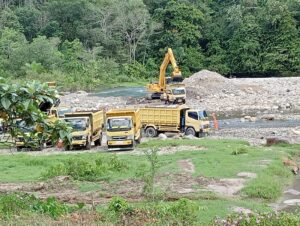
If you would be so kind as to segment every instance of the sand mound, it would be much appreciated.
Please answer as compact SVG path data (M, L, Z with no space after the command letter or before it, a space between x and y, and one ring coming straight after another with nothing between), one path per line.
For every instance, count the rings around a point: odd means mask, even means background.
M203 97L218 94L229 94L235 92L236 92L237 87L232 83L232 80L226 78L219 74L218 73L206 70L202 70L202 71L196 73L189 77L184 80L184 83L186 86L188 96L194 98L198 96Z
M205 82L221 82L219 83L227 82L228 79L219 74L218 73L207 70L203 70L194 74L188 78L185 79L184 82L187 86L194 86L200 83Z

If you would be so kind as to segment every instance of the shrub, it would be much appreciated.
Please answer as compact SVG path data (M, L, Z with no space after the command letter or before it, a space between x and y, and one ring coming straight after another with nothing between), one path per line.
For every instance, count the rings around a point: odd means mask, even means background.
M233 155L237 155L244 154L248 153L248 149L243 147L241 148L239 148L233 151L232 154Z
M45 178L52 178L56 176L65 175L71 176L74 180L83 180L92 181L109 178L109 173L114 172L119 172L127 168L127 164L118 159L116 155L112 155L108 156L103 155L95 160L87 160L75 158L69 159L68 161L56 165L51 167L45 172L41 175Z
M121 197L113 197L111 201L110 201L108 205L108 209L109 211L113 211L115 213L127 212L130 209L128 204L126 200Z
M63 215L68 212L73 211L70 207L57 201L55 198L51 197L44 201L36 198L35 196L26 194L16 193L11 193L13 194L8 194L0 196L0 214L1 218L7 219L14 215L19 216L27 212L36 212L48 215L55 219Z

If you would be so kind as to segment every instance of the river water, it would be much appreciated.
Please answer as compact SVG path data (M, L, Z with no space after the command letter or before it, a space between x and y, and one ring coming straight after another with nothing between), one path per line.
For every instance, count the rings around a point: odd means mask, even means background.
M137 98L146 97L147 93L147 91L145 87L119 87L115 88L109 89L106 90L91 94L89 95L94 95L102 97L108 97L112 96L113 97L133 97Z

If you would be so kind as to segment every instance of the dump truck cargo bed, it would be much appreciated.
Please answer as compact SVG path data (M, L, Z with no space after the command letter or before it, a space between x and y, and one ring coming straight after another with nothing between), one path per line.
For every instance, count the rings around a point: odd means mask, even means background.
M180 111L184 108L180 107L145 107L147 108L142 108L140 109L141 113L141 120L142 124L165 125L163 126L179 126L180 124Z

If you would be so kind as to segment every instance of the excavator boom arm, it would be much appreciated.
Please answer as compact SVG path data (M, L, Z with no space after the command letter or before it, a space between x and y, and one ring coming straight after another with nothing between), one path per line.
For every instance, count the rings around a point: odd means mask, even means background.
M168 48L168 52L165 55L165 57L160 67L159 85L162 89L165 89L166 87L166 71L169 64L171 63L173 70L172 74L172 78L177 77L182 77L181 72L178 67L173 52L171 48Z

